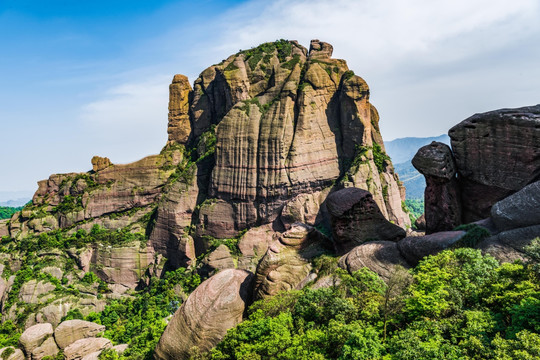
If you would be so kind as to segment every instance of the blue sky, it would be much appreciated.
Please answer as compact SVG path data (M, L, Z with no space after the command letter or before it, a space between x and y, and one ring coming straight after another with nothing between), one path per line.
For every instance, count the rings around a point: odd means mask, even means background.
M108 156L114 163L126 163L159 151L166 141L168 84L175 73L183 73L193 81L202 70L237 51L281 38L298 40L307 47L313 37L334 44L334 57L347 59L350 68L370 84L373 102L380 112L383 137L388 140L399 137L439 135L455 124L474 113L505 107L516 107L540 103L540 8L538 0L377 0L155 1L49 1L0 0L0 106L1 136L4 152L0 158L0 191L35 191L37 181L48 177L51 173L88 171L92 155Z

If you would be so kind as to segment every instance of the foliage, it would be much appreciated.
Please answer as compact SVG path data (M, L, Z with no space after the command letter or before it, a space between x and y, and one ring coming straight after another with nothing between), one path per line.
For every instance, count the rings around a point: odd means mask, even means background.
M21 251L33 253L42 250L56 248L60 249L81 248L91 244L100 244L116 246L131 243L137 241L145 244L146 240L144 234L136 233L131 233L128 228L113 230L105 229L96 224L92 228L88 233L84 229L80 229L71 235L62 230L58 230L27 237L21 240L17 245L17 249Z
M384 152L379 144L375 143L373 145L373 159L376 166L380 174L381 173L387 170L386 169L386 168L390 161L390 157Z
M403 206L414 216L415 220L416 219L421 216L424 212L424 200L422 199L406 199L402 205Z
M124 343L129 344L128 349L117 359L151 359L153 351L166 325L165 318L171 315L178 309L182 302L182 295L191 293L200 283L200 276L182 267L174 271L167 272L164 278L153 280L149 287L139 293L134 298L126 297L112 301L100 314L92 313L87 316L85 320L97 322L107 327L104 336L110 339L116 344Z
M0 206L0 220L3 219L8 219L12 217L12 215L19 211L20 211L24 208L22 207L6 207Z
M483 256L478 250L459 248L424 258L412 272L397 267L385 284L373 273L365 268L351 274L334 267L335 259L324 254L313 262L315 270L333 275L336 281L328 288L298 290L281 293L273 297L256 302L250 307L248 319L228 332L222 342L206 354L197 353L191 359L383 359L536 359L540 354L540 285L531 266L520 263L499 265L491 256Z
M11 320L7 320L0 323L0 348L11 346L17 346L19 338L21 333L15 324Z
M462 225L458 226L455 230L463 230L467 232L453 247L475 247L477 243L491 235L489 231L482 227L476 224L471 223L471 224Z

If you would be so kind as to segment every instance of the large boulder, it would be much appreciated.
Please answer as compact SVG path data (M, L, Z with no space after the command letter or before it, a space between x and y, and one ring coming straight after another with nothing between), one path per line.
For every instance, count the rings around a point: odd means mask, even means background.
M365 267L377 273L384 279L388 280L396 270L396 267L401 266L407 268L409 267L408 263L400 252L395 242L387 241L372 241L356 247L339 259L339 266L351 273Z
M228 329L232 328L242 321L243 314L250 302L251 297L253 274L243 270L228 269L220 272L205 281L191 294L183 305L174 314L164 332L155 350L155 359L165 360L188 359L192 347L197 347L202 351L207 351L217 344L225 335Z
M74 319L75 320L68 320L61 323L54 331L54 335L56 342L61 349L65 348L76 341L85 338L94 337L101 332L105 331L105 326L97 324L92 322Z
M105 338L98 338L92 337L90 338L86 338L80 339L74 342L65 348L64 351L65 360L79 360L83 359L87 355L107 349L113 346L110 340Z
M50 282L44 281L30 280L22 285L18 297L20 301L30 304L34 304L43 303L47 301L50 296L46 294L48 294L56 288L56 286Z
M432 142L431 144L421 147L412 160L412 165L421 173L425 176L426 181L426 185L424 197L425 205L425 214L426 234L437 232L451 230L461 224L461 205L459 187L456 175L456 166L450 148L445 144L438 142Z
M458 124L449 130L449 134L456 163L459 180L462 193L462 206L463 222L467 223L489 217L492 205L538 179L540 172L540 105L527 107L512 109L503 109L474 115Z
M32 326L26 329L21 335L19 339L19 343L22 349L29 359L34 350L40 346L49 338L53 335L53 328L51 324L47 323L43 323Z
M368 191L356 188L346 188L330 194L327 199L327 207L331 216L333 234L336 248L339 253L344 253L361 244L368 241L381 240L396 241L405 237L406 233L404 229L388 221L383 215L373 197Z
M44 358L45 357L52 357L56 355L59 351L60 350L57 345L53 337L50 337L44 341L40 346L36 348L32 351L31 356L32 360L40 360Z
M494 204L491 210L491 218L496 227L500 231L509 230L511 229L536 225L540 225L540 180L525 187L519 191Z
M441 251L452 247L461 239L465 236L466 232L464 231L448 231L444 232L440 232L429 235L412 237L408 237L398 242L397 246L399 250L408 263L414 266L417 265L420 260L429 255L433 255Z
M4 360L24 360L25 358L24 354L21 349L16 349L12 347L5 347L1 349L0 350L0 357ZM10 353L10 355L7 354Z
M328 252L332 245L328 239L318 231L309 225L301 224L294 224L291 229L278 236L270 245L266 253L257 267L254 293L257 300L266 297L275 295L281 291L285 291L301 287L301 285L311 272L312 267L310 261L314 258L326 252Z

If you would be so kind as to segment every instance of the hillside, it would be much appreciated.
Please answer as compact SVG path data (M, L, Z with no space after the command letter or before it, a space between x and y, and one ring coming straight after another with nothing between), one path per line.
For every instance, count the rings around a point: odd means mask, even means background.
M1 301L0 356L9 360L36 359L287 359L312 359L511 358L517 353L534 358L538 353L540 285L538 279L540 220L537 209L540 205L539 159L540 105L475 115L451 128L452 148L437 141L421 147L412 160L426 180L426 233L413 231L404 201L406 193L380 135L378 110L369 102L370 91L366 82L347 67L345 60L332 58L333 46L315 39L307 49L295 41L281 40L239 52L203 70L192 86L185 75L175 74L169 87L168 140L161 152L130 164L115 164L105 157L92 157L92 170L84 173L55 174L40 182L31 202L9 219L0 220L0 295Z

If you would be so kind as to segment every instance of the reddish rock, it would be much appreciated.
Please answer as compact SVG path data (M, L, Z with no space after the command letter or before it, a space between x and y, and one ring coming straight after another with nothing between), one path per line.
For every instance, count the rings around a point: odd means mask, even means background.
M191 130L189 115L189 100L192 90L191 86L187 77L180 74L175 75L171 84L169 87L169 103L168 126L168 139L169 143L178 143L185 144L189 137Z
M327 207L331 216L334 243L336 248L339 253L344 253L361 244L368 241L383 240L396 241L406 236L405 230L389 222L382 214L378 206L369 192L356 188L345 188L329 195L327 199Z
M405 259L400 252L395 242L385 241L372 241L356 247L339 259L339 266L351 273L365 267L377 273L384 279L389 279L397 266L400 266L408 268L409 266Z
M426 223L425 214L424 212L421 216L416 219L414 224L416 228L416 229L421 230L425 230L426 228Z
M540 225L540 180L527 186L510 196L494 204L491 210L491 218L496 227L500 231L535 225Z
M154 356L156 360L165 360L188 359L192 348L197 346L200 351L208 351L224 337L228 329L232 328L242 321L244 312L250 303L253 275L247 271L241 270L228 269L218 273L205 281L191 294L183 305L176 311L162 335L156 348Z
M438 142L433 142L421 148L420 148L412 160L413 166L426 177L426 186L424 198L425 204L425 229L427 234L443 231L451 230L461 224L461 205L459 187L456 176L456 169L454 160L450 148L445 144Z
M291 229L276 237L269 247L266 253L260 262L257 268L254 290L254 295L255 299L260 299L266 297L275 295L281 291L284 291L302 287L312 268L310 260L328 251L331 244L329 240L322 234L312 227L304 224L294 224Z
M446 232L440 232L424 236L408 237L402 240L397 243L398 249L410 265L416 266L420 260L429 255L433 255L441 251L451 247L463 237L467 233L464 231L448 231Z
M538 179L540 172L540 105L527 107L512 109L503 109L474 115L450 129L449 134L456 163L462 196L463 223L467 223L489 217L492 205Z

